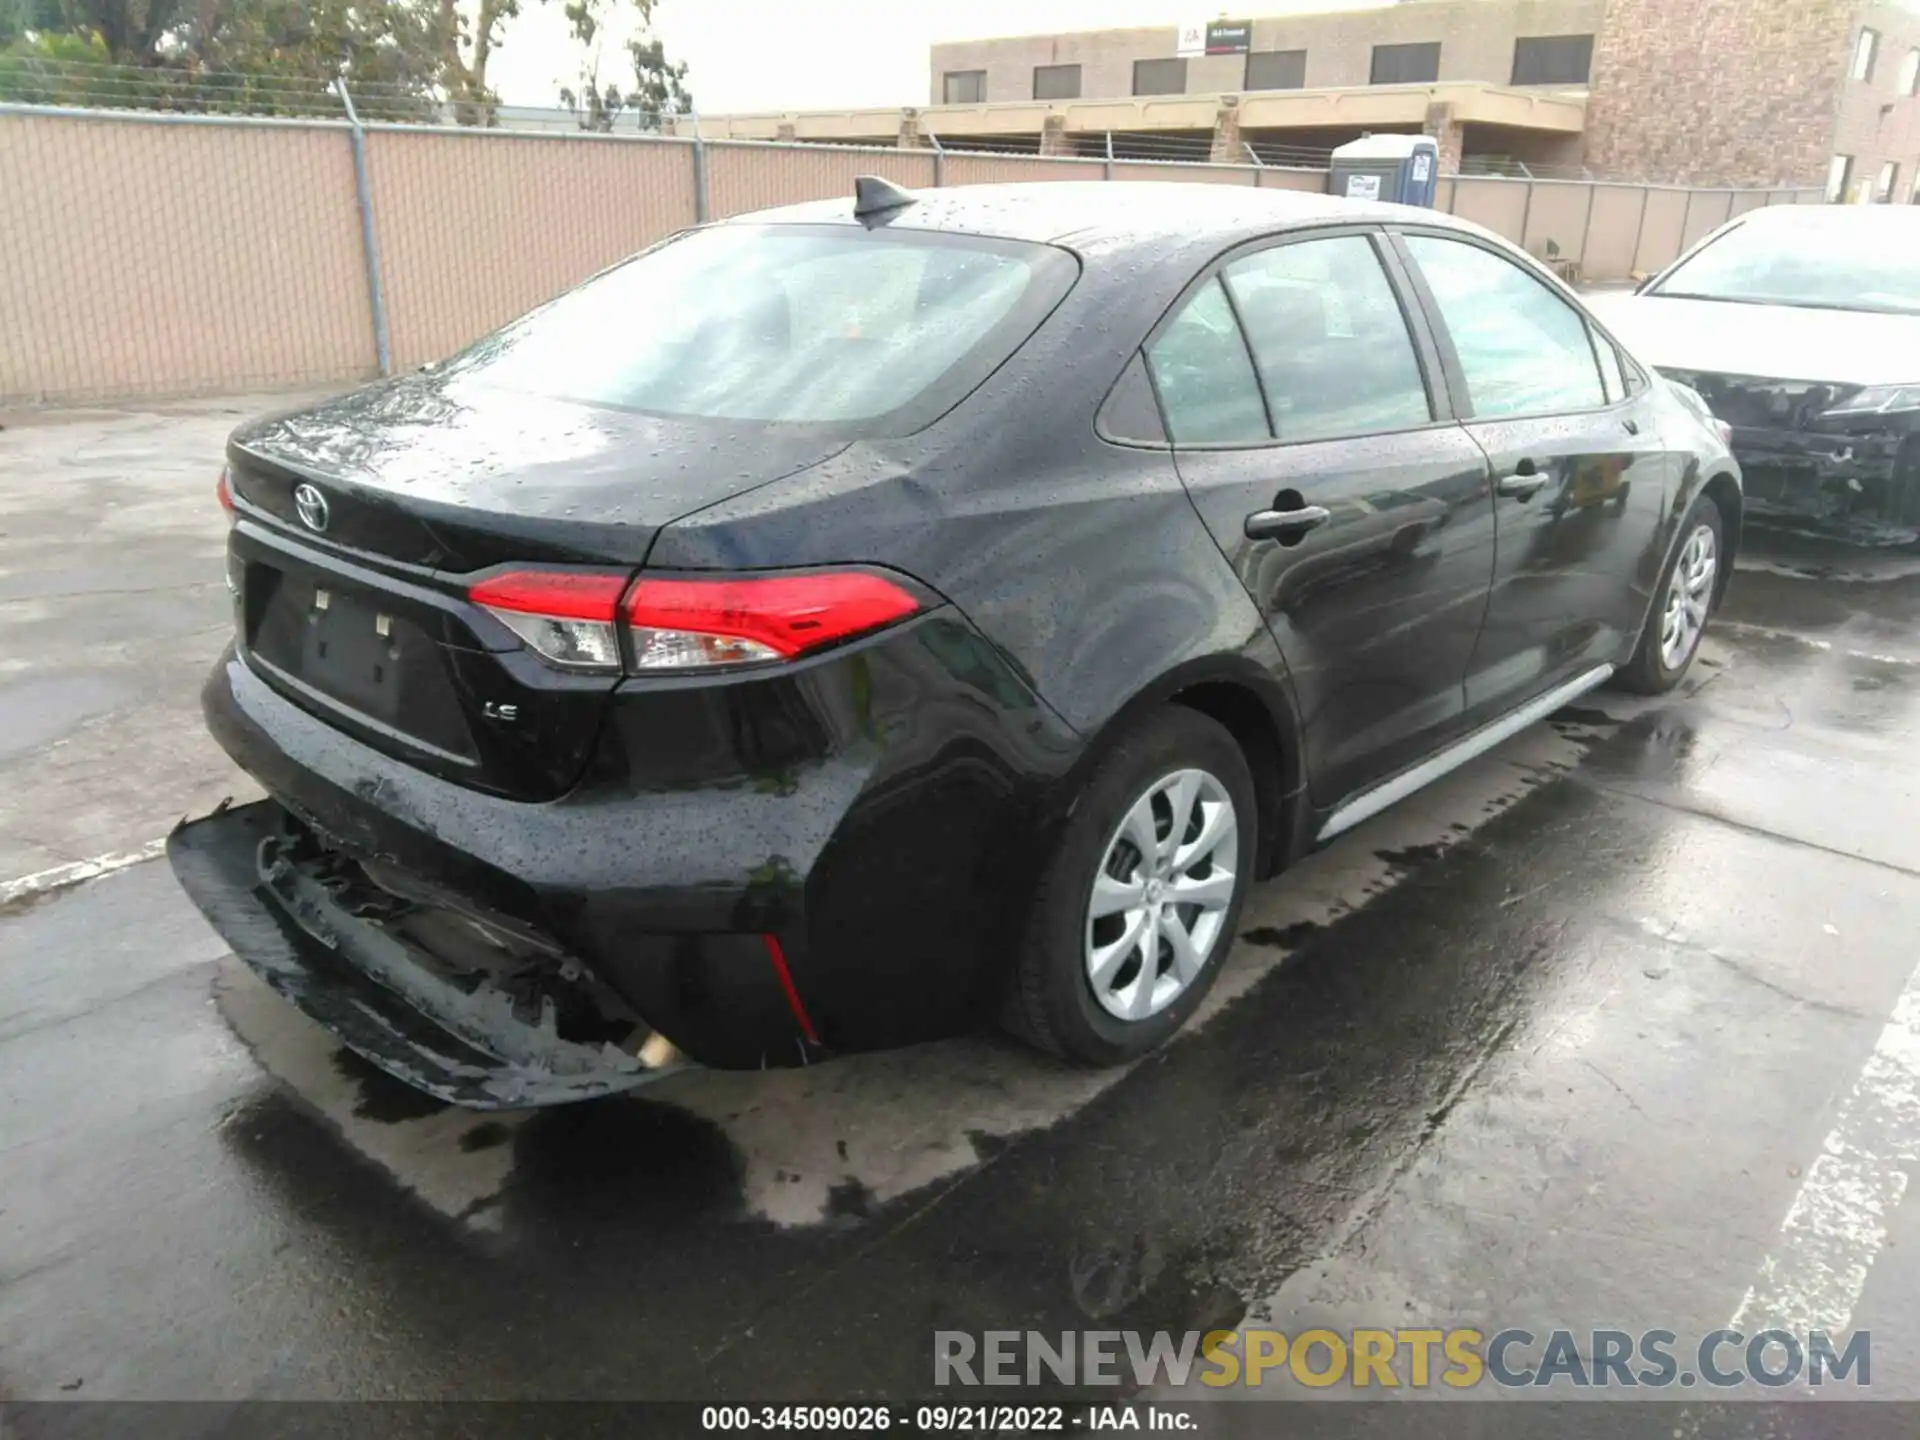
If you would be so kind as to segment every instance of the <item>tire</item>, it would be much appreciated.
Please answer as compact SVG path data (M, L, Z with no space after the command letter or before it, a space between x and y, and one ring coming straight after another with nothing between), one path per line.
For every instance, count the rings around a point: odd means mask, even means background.
M1702 633L1714 607L1721 578L1719 568L1725 561L1724 524L1716 502L1703 495L1694 501L1681 524L1678 541L1663 570L1636 651L1616 679L1621 688L1649 696L1670 691L1685 676L1696 654ZM1685 632L1678 645L1669 639L1678 612ZM1701 546L1705 546L1705 570L1698 564Z
M1006 1028L1033 1045L1076 1064L1094 1067L1120 1064L1146 1054L1174 1034L1206 996L1231 948L1253 869L1258 824L1252 775L1239 745L1225 728L1202 714L1176 705L1142 717L1115 739L1089 776L1040 879L1022 937L1003 1017ZM1155 856L1148 860L1133 842L1151 815ZM1172 808L1186 803L1189 821L1180 841L1171 841ZM1108 881L1101 903L1117 909L1094 919L1095 882L1104 873ZM1145 944L1126 945L1130 933L1154 937L1151 962ZM1223 818L1234 827L1230 838L1218 829Z

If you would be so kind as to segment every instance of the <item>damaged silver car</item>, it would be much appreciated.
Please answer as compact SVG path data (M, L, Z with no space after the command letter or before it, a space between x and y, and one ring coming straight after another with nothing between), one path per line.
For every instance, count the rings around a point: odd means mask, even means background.
M1633 349L1669 377L1697 390L1732 429L1732 447L1744 470L1749 517L1793 529L1879 546L1920 544L1920 208L1879 206L1778 206L1751 212L1718 229L1632 295L1592 297L1592 307Z

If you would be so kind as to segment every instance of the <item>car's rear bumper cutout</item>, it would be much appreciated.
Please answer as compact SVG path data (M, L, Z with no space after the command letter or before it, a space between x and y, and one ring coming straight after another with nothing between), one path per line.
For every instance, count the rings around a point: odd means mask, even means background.
M633 1089L685 1066L679 1052L636 1020L618 1044L563 1037L557 1000L577 1010L594 982L565 957L537 957L492 977L456 959L449 965L394 927L414 916L459 923L461 917L433 913L372 884L351 861L323 849L270 799L180 824L167 839L168 859L181 885L236 954L270 986L359 1054L386 1072L444 1101L476 1109L509 1109L571 1101Z

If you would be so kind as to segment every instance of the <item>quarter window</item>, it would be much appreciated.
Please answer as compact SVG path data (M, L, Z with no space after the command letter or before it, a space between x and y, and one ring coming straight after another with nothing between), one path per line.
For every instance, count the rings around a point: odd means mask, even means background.
M1405 238L1445 322L1470 393L1473 416L1481 419L1553 414L1601 406L1606 398L1585 319L1572 305L1511 261L1475 245L1442 237L1411 235Z
M1364 236L1352 235L1276 246L1236 261L1223 272L1263 383L1275 433L1281 441L1300 441L1385 432L1428 424L1433 418L1423 377L1406 321L1372 242Z
M1171 438L1176 444L1254 442L1272 438L1266 413L1247 347L1219 279L1209 280L1148 346L1148 360Z

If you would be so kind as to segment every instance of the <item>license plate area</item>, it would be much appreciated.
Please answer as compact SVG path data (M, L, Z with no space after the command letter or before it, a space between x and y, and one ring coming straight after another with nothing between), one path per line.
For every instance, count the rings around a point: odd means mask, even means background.
M368 714L392 723L401 712L404 668L401 637L394 617L350 593L314 586L306 621L301 633L301 653L296 673L310 684Z
M374 592L267 565L248 565L247 606L248 647L255 656L304 689L395 732L413 736L454 755L472 757L471 740L448 681L445 661L436 642L417 624Z

